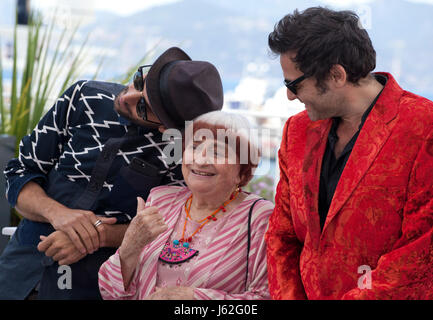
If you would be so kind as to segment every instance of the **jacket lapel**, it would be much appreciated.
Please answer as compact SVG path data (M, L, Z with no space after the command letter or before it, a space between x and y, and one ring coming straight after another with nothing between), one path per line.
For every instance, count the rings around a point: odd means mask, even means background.
M316 249L318 246L321 232L318 206L319 196L320 176L323 156L326 148L328 135L333 121L329 118L328 120L311 122L307 131L307 137L305 149L305 153L303 167L303 189L305 200L306 218L309 234L313 245Z
M398 110L398 104L402 91L390 74L383 74L388 77L388 81L382 93L364 124L358 137L335 191L323 230L324 231L349 198L374 161L390 135L395 122L389 123L397 116Z

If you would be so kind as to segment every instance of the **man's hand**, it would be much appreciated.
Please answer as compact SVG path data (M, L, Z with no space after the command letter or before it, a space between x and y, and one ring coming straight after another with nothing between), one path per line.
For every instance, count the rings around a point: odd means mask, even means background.
M40 252L44 252L47 256L51 257L61 265L67 264L68 265L76 262L83 258L88 253L79 251L75 242L63 231L56 231L47 236L40 236L41 241L37 247ZM99 217L102 223L96 227L98 234L100 247L105 247L107 242L108 230L107 225L112 224L116 222L116 218Z
M99 218L91 211L72 209L62 206L58 206L48 217L49 221L56 230L64 232L71 240L81 254L90 254L96 251L106 239L106 235L103 231L99 233L99 229L103 229L102 225L95 227L96 221L100 220L106 224L113 224L116 222L116 218Z
M98 219L93 212L84 210L69 209L69 208L49 197L41 186L33 181L28 181L19 193L15 209L22 215L29 220L46 223L50 223L57 230L62 231L68 235L78 249L82 254L91 253L95 251L101 246L97 228L96 229L95 224ZM108 224L112 224L116 222L116 218L104 218L104 223Z
M42 241L38 244L37 248L40 252L44 252L46 256L51 257L61 265L69 265L78 261L87 255L81 253L76 247L67 234L61 231L56 231L47 236L39 236Z

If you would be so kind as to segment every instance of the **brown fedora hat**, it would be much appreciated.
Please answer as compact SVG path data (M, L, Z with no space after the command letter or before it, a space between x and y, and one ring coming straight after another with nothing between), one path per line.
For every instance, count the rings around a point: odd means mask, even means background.
M203 61L192 61L190 57L183 51L180 48L172 47L159 56L150 69L146 77L146 89L148 97L152 110L161 122L168 128L183 128L185 121L192 120L198 116L205 113L222 109L223 103L223 91L221 79L217 70L211 63Z

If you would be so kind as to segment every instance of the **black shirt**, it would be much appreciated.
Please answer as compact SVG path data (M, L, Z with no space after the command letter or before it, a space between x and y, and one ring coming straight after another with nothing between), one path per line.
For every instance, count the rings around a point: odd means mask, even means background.
M362 116L361 123L358 130L345 147L339 158L336 159L334 151L338 139L337 132L338 126L341 120L340 118L333 118L332 126L329 134L326 149L323 158L320 178L319 197L319 212L321 229L323 229L326 219L337 185L354 146L361 130L369 114L376 103L382 92L382 90L377 96L369 107ZM376 74L375 77L382 85L386 85L387 79L386 77Z

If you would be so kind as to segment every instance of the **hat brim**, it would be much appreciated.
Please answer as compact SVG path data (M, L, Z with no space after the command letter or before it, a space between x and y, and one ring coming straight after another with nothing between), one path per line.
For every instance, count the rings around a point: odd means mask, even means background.
M162 54L158 58L154 63L150 69L146 77L146 90L151 107L154 113L165 127L170 128L175 128L176 124L168 115L164 110L163 103L161 99L160 86L160 73L162 69L166 64L174 61L183 60L192 60L184 51L177 47L172 47L167 50Z

